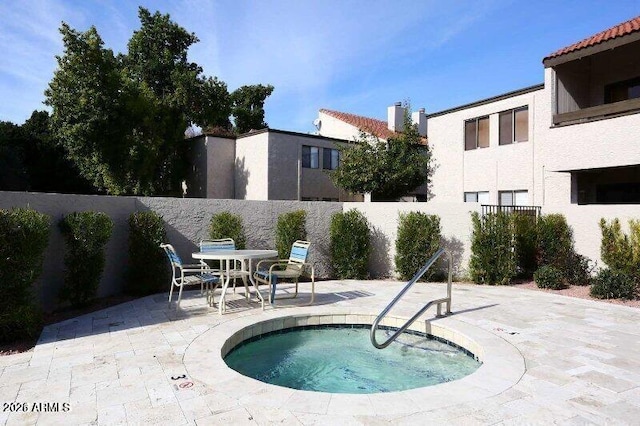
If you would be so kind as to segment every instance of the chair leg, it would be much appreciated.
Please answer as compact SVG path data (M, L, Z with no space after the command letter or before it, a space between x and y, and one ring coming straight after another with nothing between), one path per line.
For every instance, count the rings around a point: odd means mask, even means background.
M180 285L180 287L177 302L176 308L178 308L180 304L182 292L184 285Z
M171 303L173 290L174 286L174 284L175 283L171 282L169 295L168 299L169 303Z

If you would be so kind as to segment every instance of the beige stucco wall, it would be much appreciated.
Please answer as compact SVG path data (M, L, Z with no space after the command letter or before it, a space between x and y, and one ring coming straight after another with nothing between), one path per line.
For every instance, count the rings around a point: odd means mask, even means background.
M235 138L227 138L207 136L205 142L207 154L207 173L206 198L226 199L230 199L234 198L235 186L234 188L235 158Z
M300 198L324 198L339 199L339 190L333 184L326 170L323 169L323 157L322 148L336 148L337 142L316 137L275 132L269 132L269 199L298 199L298 185L300 185ZM301 163L302 145L319 147L319 169L302 168Z
M601 260L600 255L601 235L601 231L599 227L599 222L602 217L609 221L615 218L620 219L623 231L628 234L628 219L640 220L640 205L588 205L566 204L543 207L542 212L544 214L556 213L563 214L573 231L576 251L596 262L598 267L602 267L606 266Z
M534 159L536 146L539 142L535 127L545 95L542 89L487 104L472 107L439 116L428 118L429 132L428 136L436 168L433 177L433 200L439 202L463 202L464 192L489 191L490 203L498 203L498 190L528 190L530 203L533 199L535 190ZM499 112L515 108L529 106L529 141L499 146ZM464 151L464 121L489 115L490 121L490 147Z
M255 135L240 137L236 140L235 169L235 199L258 200L267 200L269 195L268 188L269 183L268 179L269 171L268 163L269 153L269 135L266 131Z
M471 236L472 230L471 215L472 211L480 212L480 206L476 203L430 203L400 203L374 202L370 203L343 203L343 211L356 209L364 214L370 224L373 250L369 262L369 269L373 277L382 277L395 276L395 269L394 260L399 214L415 211L433 215L438 215L440 219L443 246L451 252L454 259L454 274L459 277L466 275L471 251Z

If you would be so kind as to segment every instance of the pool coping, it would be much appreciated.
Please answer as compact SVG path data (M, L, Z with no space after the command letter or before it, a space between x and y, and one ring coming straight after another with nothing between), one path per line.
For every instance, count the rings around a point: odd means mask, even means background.
M297 390L269 384L244 376L228 367L222 357L239 343L256 335L280 329L317 324L371 324L378 314L359 309L305 307L294 309L278 309L236 317L209 329L193 340L184 354L183 363L190 377L214 389L222 390L234 403L257 405L273 408L284 408L293 412L329 415L408 415L488 398L504 392L516 384L526 371L524 359L518 349L497 335L449 316L441 318L422 318L414 323L410 329L440 337L465 348L478 357L482 364L475 372L461 379L437 385L394 392L362 394L329 393ZM400 327L409 316L398 315L386 318L380 325Z

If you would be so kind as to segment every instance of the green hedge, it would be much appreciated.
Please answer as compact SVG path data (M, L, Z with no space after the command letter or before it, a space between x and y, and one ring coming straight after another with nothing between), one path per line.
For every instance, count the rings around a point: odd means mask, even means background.
M517 273L520 277L527 278L531 278L537 267L536 260L536 251L538 238L537 233L537 221L535 216L514 212L512 218L513 222L515 251L517 266Z
M166 232L163 219L157 213L150 211L132 213L129 218L129 259L128 280L125 293L141 296L156 293L166 289L169 283L168 264L164 251L160 248L160 244L166 242Z
M301 210L281 214L278 218L276 226L276 248L280 259L285 259L289 257L291 248L293 244L296 240L306 240L306 232L305 228L306 224L306 211Z
M590 289L591 296L603 299L609 299L618 298L631 300L638 296L638 282L634 277L626 272L606 268L599 271L598 275L593 279L593 283Z
M396 242L396 252L395 259L396 269L403 280L410 280L415 274L438 249L441 242L441 235L440 218L436 215L429 215L419 212L399 213L399 223ZM439 273L437 266L435 264L422 279L429 280L434 274Z
M332 216L330 227L330 255L333 268L338 278L343 279L363 279L367 278L368 274L367 264L371 250L369 225L367 220L362 213L354 209L341 213L337 213Z
M60 223L60 228L65 239L66 250L65 257L65 277L64 284L60 292L61 300L70 302L72 306L81 306L86 304L96 297L99 284L105 263L105 246L111 235L113 227L113 222L106 214L101 212L86 211L72 213L63 218Z
M470 274L473 282L487 284L508 284L516 272L516 263L513 246L513 222L510 214L502 213L491 213L481 216L476 212L472 212L472 221L473 229L471 245Z
M212 239L232 238L235 242L236 249L246 249L246 237L241 216L226 211L212 215L209 228L209 237Z
M601 257L604 263L613 270L626 273L640 279L640 221L629 220L630 236L622 232L620 222L617 218L608 223L603 217L599 224L602 232L601 249Z
M534 280L536 284L539 288L545 288L557 290L562 289L566 287L564 280L563 273L557 268L551 265L544 265L537 269L534 274Z
M565 217L561 214L548 214L539 217L537 225L538 232L537 253L537 260L538 266L551 265L556 267L564 273L570 256L574 252L573 243L573 234L571 229L567 223Z
M37 336L41 327L41 313L34 299L32 288L34 283L42 273L42 266L45 250L48 244L50 229L50 217L29 208L16 208L9 210L0 210L0 282L2 286L2 298L0 298L0 342L4 343L20 338Z

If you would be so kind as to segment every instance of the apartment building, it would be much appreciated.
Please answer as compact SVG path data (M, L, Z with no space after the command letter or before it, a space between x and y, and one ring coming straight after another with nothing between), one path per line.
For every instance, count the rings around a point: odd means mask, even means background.
M428 115L429 142L438 167L433 179L434 201L453 202L479 202L484 204L562 206L574 204L640 204L640 16L554 52L543 59L545 83Z
M272 129L263 129L236 136L202 135L189 139L191 168L187 182L187 196L199 198L266 200L339 201L360 201L362 196L349 194L335 186L327 173L338 167L340 157L336 146L349 142L343 139Z

